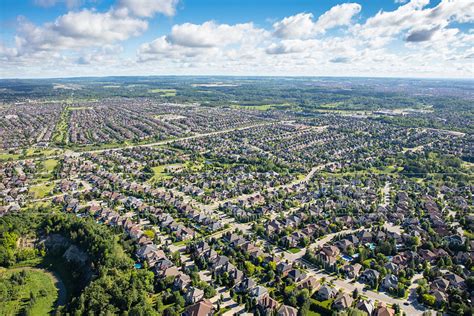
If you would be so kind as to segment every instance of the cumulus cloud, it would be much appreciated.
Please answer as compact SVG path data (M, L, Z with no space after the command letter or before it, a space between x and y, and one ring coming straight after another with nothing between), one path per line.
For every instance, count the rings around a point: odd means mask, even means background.
M330 59L330 62L335 63L347 63L351 60L349 59L351 58L340 56L338 57L337 57Z
M175 15L176 11L176 7L179 1L180 0L120 0L118 7L120 9L125 9L132 13L133 15L141 17L151 17L158 13L163 14L167 16L171 16Z
M55 6L56 5L63 3L67 6L66 7L70 9L78 7L83 4L83 0L34 0L34 4L38 6L46 8Z
M37 26L23 18L19 18L19 33L16 38L17 48L21 54L32 53L36 51L52 50L76 48L103 45L125 40L132 36L137 36L147 29L148 23L143 20L126 16L118 16L112 11L104 13L99 13L88 10L84 10L77 12L71 12L59 17L53 22L44 24L43 26Z
M300 40L297 39L293 40L284 40L278 43L273 43L268 47L266 49L266 53L274 55L286 54L301 53L307 51L312 48L316 47L317 41L315 40Z
M237 24L233 25L223 24L218 24L213 21L208 21L202 24L185 23L173 26L171 33L167 38L168 41L176 45L188 47L210 47L223 46L235 43L254 40L263 35L264 31L259 29L254 28L252 23Z
M323 32L329 29L339 26L346 26L350 24L353 17L361 11L361 5L356 3L343 3L345 4L336 5L319 17L315 27L317 31Z
M333 7L320 16L317 21L313 21L314 16L310 13L301 13L290 17L286 17L280 21L273 24L274 31L274 35L278 37L287 39L292 38L307 38L317 34L321 34L332 28L340 26L346 26L350 24L353 17L361 11L361 6L356 3L344 3Z
M253 49L263 40L268 36L268 32L259 28L255 28L252 23L245 23L232 25L224 24L219 24L213 21L208 21L201 24L186 23L173 26L169 35L159 37L151 42L142 44L138 50L138 59L142 62L165 57L170 58L182 58L187 57L192 58L203 55L208 56L219 54L230 56L243 55L244 48Z
M431 40L431 39L435 33L439 28L435 27L436 28L428 29L412 30L408 35L405 40L408 42L420 42L427 41Z
M474 31L466 31L460 24L473 22L473 6L466 0L444 0L431 5L429 0L398 1L399 5L392 11L381 11L361 21L358 16L362 9L358 3L346 3L334 6L319 16L309 12L304 12L284 18L274 23L271 28L263 28L251 22L231 24L209 21L202 23L181 23L173 26L168 33L139 45L134 56L127 55L131 46L127 48L127 53L121 54L123 42L144 33L152 16L159 14L170 16L176 14L178 1L117 0L116 4L104 12L88 9L69 12L48 23L36 25L23 18L19 19L17 34L11 46L0 43L0 68L7 73L30 73L34 69L43 76L47 73L57 77L65 69L74 73L88 75L100 71L104 74L148 74L152 71L181 74L247 74L364 75L429 76L472 76L472 67ZM37 0L56 4L63 0ZM327 32L337 28L341 32Z
M302 13L292 16L286 17L282 20L273 24L274 32L275 36L282 38L302 38L311 36L313 33L314 25L313 18L313 14L309 13Z
M175 14L177 4L179 0L119 0L117 4L105 12L98 12L93 9L85 9L78 11L71 11L58 17L54 21L39 25L35 25L23 17L18 17L18 27L15 39L15 47L10 49L2 49L1 54L7 58L37 54L42 51L58 51L72 49L92 48L123 41L142 34L148 27L148 19L159 13L170 16ZM35 0L35 4L46 7L53 6L64 1L68 6L76 6L81 4L84 0Z
M379 11L375 16L368 18L364 24L355 26L354 29L355 34L366 38L378 40L384 44L389 40L403 32L407 31L411 33L415 32L415 39L424 35L430 35L427 33L416 33L422 30L431 30L442 29L446 27L452 22L456 22L465 23L474 21L474 7L470 0L443 0L436 6L432 8L426 8L431 0L413 0L400 6L394 11ZM379 40L384 37L386 40Z

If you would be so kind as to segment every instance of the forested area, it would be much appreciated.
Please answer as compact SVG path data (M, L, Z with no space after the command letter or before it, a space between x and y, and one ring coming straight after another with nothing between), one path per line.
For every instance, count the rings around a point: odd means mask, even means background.
M70 271L68 278L73 290L70 303L58 311L60 314L70 312L76 315L93 314L119 314L125 311L129 311L129 315L150 315L152 310L149 302L148 293L153 293L153 274L144 270L133 270L133 261L123 250L116 236L107 228L94 222L90 219L82 219L70 214L33 214L22 213L0 217L0 265L4 267L10 267L27 260L42 256L45 261L54 261L53 270L56 266L63 265L61 271ZM68 242L65 247L72 245L76 246L87 255L88 261L82 266L64 259L64 247L43 247L44 251L39 251L42 247L25 249L17 247L19 236L29 236L37 241L46 239L53 235L59 235L65 238Z

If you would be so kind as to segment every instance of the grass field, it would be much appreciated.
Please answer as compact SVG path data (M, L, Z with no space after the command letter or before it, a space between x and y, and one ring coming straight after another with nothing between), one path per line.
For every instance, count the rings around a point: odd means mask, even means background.
M21 154L16 154L4 152L1 152L0 155L0 161L6 161L12 159L10 160L15 160L19 159L20 155Z
M43 183L38 185L32 186L29 189L30 194L31 193L33 193L34 198L39 199L46 197L53 189L54 187L54 183Z
M51 173L57 165L58 164L58 160L54 159L48 159L43 162L43 168L44 168L46 172Z
M25 267L6 270L0 270L0 296L2 300L0 304L0 315L18 315L22 314L33 315L47 315L54 312L54 306L58 296L58 291L55 285L55 280L52 274L44 270Z
M337 108L342 105L344 105L344 102L332 102L334 103L330 103L320 104L319 107L324 108Z
M178 164L174 164L176 165L164 165L153 167L152 168L154 175L149 181L153 182L157 181L164 180L171 178L171 175L164 170L168 167L173 166L181 166Z
M291 253L295 254L301 251L301 249L297 248L290 248L287 250Z
M372 167L365 170L354 171L342 172L328 172L324 171L319 173L326 175L327 176L341 177L346 176L350 176L352 177L360 175L361 176L371 174L380 174L378 175L387 174L393 174L395 175L402 171L403 171L403 167L399 167L391 165L390 166L386 166L382 168L378 168Z
M147 91L150 93L160 94L161 97L169 97L176 96L176 90L174 89L151 89Z
M252 105L238 105L232 106L233 108L244 109L256 110L261 111L265 111L270 110L274 108L276 109L280 108L291 107L294 105L290 103L282 103L280 104L272 104Z
M335 299L331 299L324 301L319 301L313 298L310 299L311 304L310 309L314 314L311 315L326 315L328 316L332 314L331 306L334 300Z
M43 149L32 147L25 150L20 151L16 151L12 153L6 152L0 152L0 161L15 160L26 158L41 157L46 156L50 156L58 154L62 151L58 149Z
M69 137L68 133L70 112L68 107L66 107L63 111L59 120L55 128L55 130L52 136L52 138L53 142L60 145L64 145L68 143Z

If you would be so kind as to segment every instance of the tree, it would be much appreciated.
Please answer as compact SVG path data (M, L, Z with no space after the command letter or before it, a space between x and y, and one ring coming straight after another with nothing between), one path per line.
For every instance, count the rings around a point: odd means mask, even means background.
M422 300L426 305L433 306L435 305L436 300L435 296L426 293L422 295Z
M355 288L352 294L353 299L357 299L359 296L359 290L356 288Z
M177 291L173 293L174 299L175 302L177 306L181 307L181 308L185 306L185 300L182 296L178 291Z
M245 261L245 269L248 274L248 275L252 276L254 274L255 270L255 266L249 261Z
M400 313L400 306L397 304L393 304L392 307L397 315L401 314Z
M158 312L162 312L163 310L163 306L164 308L163 302L161 296L158 296L156 299L155 304L155 308Z
M204 289L204 294L205 298L211 298L216 295L216 290L211 286L206 286Z

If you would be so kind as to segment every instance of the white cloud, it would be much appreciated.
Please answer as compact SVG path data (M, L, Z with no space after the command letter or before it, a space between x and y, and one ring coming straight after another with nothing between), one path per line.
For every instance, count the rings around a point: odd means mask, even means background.
M286 54L301 53L309 50L316 47L315 46L318 42L315 40L305 40L294 39L290 40L283 40L278 43L273 43L265 50L269 54Z
M301 13L293 16L287 17L280 21L273 24L274 32L275 36L287 39L294 38L308 38L317 34L323 34L328 30L340 26L345 26L350 25L353 17L361 11L361 6L356 3L344 3L333 7L320 16L316 22L313 21L313 14L309 13Z
M254 28L252 23L237 24L233 25L223 24L218 24L213 21L208 21L200 25L196 24L188 23L173 26L171 33L167 38L172 44L188 47L208 47L225 46L231 44L253 41L263 35L263 30Z
M161 37L152 42L143 44L138 51L138 61L151 63L157 67L166 67L171 64L185 71L192 69L215 69L222 72L236 70L253 73L308 74L325 74L334 70L339 74L363 73L365 75L378 75L392 73L399 76L420 74L434 73L445 71L445 65L455 59L459 63L453 71L459 71L459 65L467 63L472 53L468 53L469 44L473 42L457 29L447 27L454 21L465 21L470 19L465 7L457 5L455 9L449 1L433 8L426 8L427 0L414 0L390 12L381 11L364 23L353 25L352 21L361 10L360 4L352 3L335 6L316 19L311 13L302 13L287 17L273 24L273 33L257 28L250 23L233 25L219 24L211 21L200 24L187 23L174 26L169 35ZM400 50L395 53L386 44L398 36ZM328 35L326 31L333 28L349 26L346 32ZM464 13L458 12L464 8Z
M274 32L275 36L282 38L305 38L311 36L313 33L314 25L313 18L313 14L309 13L301 13L293 16L287 17L282 20L273 24Z
M420 30L437 29L445 28L453 21L464 23L474 21L474 7L471 0L443 0L436 6L432 8L425 8L431 2L428 0L413 0L397 8L396 10L387 12L379 11L375 16L368 18L364 24L355 26L354 30L356 34L368 38L385 38L389 40L405 31L415 32Z
M52 7L61 3L65 3L66 7L70 9L78 7L83 3L83 0L34 0L34 4L38 6L46 8L51 7Z
M113 11L102 13L98 13L87 10L83 10L79 12L70 12L58 18L50 28L61 36L77 39L97 40L108 43L118 41L122 41L132 36L137 36L147 29L147 22L142 20L126 16L126 17L117 16Z
M176 6L179 0L118 0L117 4L105 12L98 12L94 9L85 9L78 11L71 11L58 17L54 21L45 23L41 25L36 25L30 22L26 18L19 16L18 21L17 35L15 37L15 46L10 48L1 48L0 53L4 59L11 59L17 57L40 56L43 51L55 52L78 51L88 47L92 49L106 45L124 41L132 37L141 35L148 27L148 19L158 13L170 16L175 14ZM70 6L78 6L87 0L35 0L35 4L46 7L52 6L63 2Z
M130 11L134 15L141 17L153 17L156 13L160 13L169 16L174 16L176 12L176 7L179 1L180 0L120 0L118 5L119 9L126 9Z
M186 23L173 26L170 34L166 36L162 36L151 42L142 44L138 51L138 60L142 62L145 61L167 58L181 59L186 57L193 59L220 55L220 57L227 56L242 56L247 47L247 54L267 38L269 33L263 29L255 28L252 23L245 23L232 25L224 24L219 24L213 21L208 21L201 24Z
M33 53L37 51L46 51L99 46L125 40L132 36L137 36L147 29L148 24L147 21L126 16L123 17L115 15L113 11L109 11L105 13L99 13L88 10L83 10L78 12L70 12L57 18L54 22L45 24L42 26L37 26L22 18L19 19L19 24L18 35L16 36L17 48L20 54L24 54Z
M352 18L360 12L362 8L360 4L354 3L343 3L345 4L336 5L319 17L317 22L315 26L315 30L323 33L327 30L339 26L346 26L351 24Z
M127 55L133 46L125 42L132 37L139 36L147 29L150 18L158 13L169 16L175 14L178 1L117 0L117 4L104 13L91 9L69 12L48 23L36 25L21 17L14 45L9 46L0 43L0 68L7 74L33 74L60 76L66 71L75 75L149 74L158 73L181 74L339 75L428 76L472 76L474 30L466 31L459 24L473 22L473 6L466 0L443 0L437 5L430 6L428 0L414 0L400 5L392 11L381 11L363 21L357 19L362 7L356 3L346 3L332 7L320 16L305 12L284 18L274 24L268 29L262 28L251 22L246 23L228 24L209 21L202 23L182 23L171 27L170 32L138 46L135 56ZM337 32L327 32L336 28L341 29ZM128 47L124 52L122 46Z
M412 30L408 35L405 40L408 42L417 42L430 41L433 36L439 28L437 27L433 27L435 28L427 29L422 29Z

